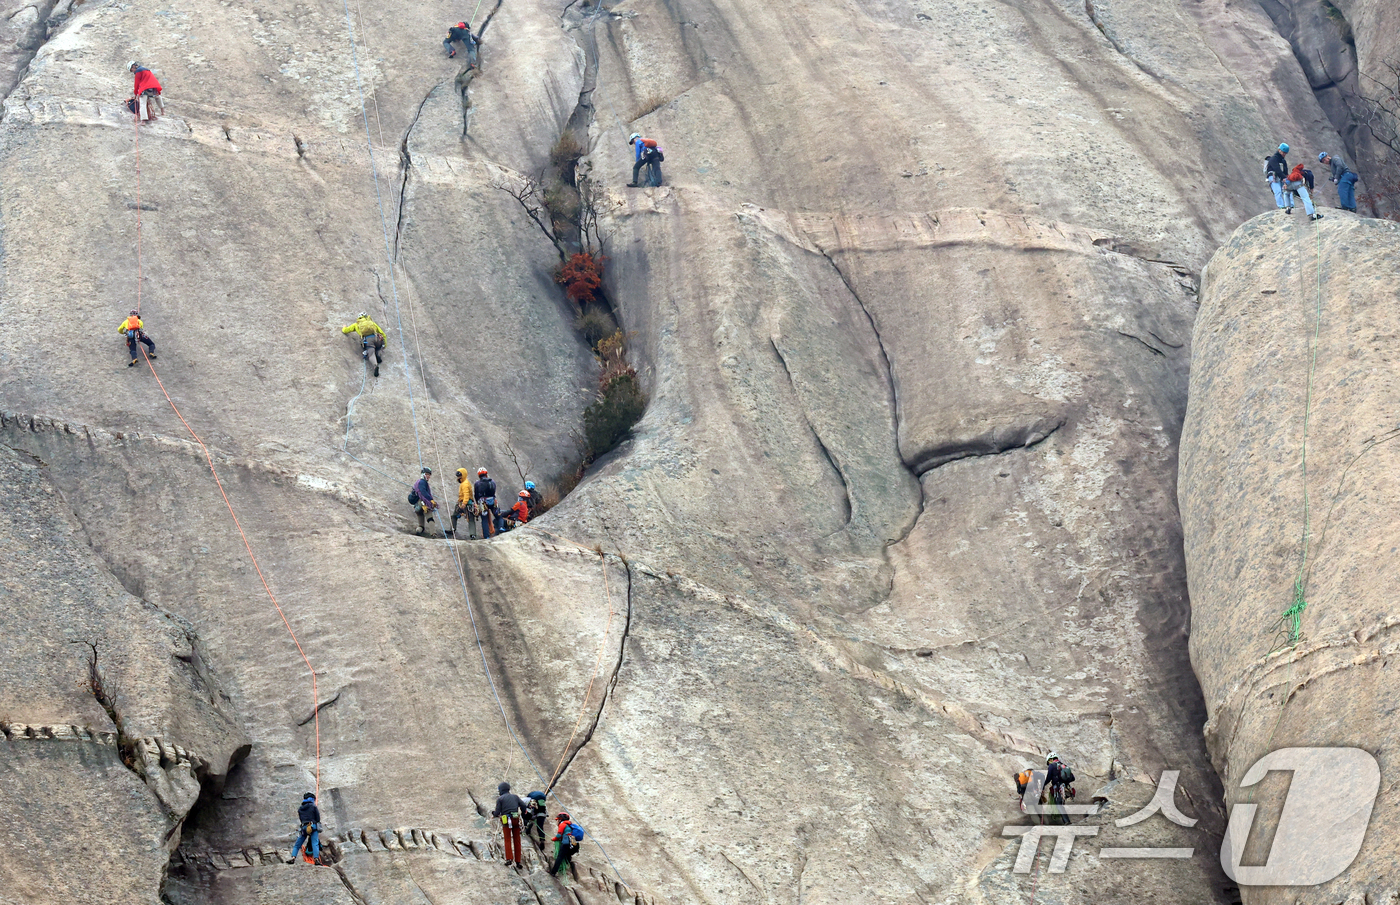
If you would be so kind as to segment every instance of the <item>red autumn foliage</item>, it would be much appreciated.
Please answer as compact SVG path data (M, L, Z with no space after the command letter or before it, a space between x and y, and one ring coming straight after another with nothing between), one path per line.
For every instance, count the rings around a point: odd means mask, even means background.
M575 253L556 273L556 281L565 287L566 295L580 306L596 299L598 290L602 283L602 271L604 259L601 255L596 257L586 252Z

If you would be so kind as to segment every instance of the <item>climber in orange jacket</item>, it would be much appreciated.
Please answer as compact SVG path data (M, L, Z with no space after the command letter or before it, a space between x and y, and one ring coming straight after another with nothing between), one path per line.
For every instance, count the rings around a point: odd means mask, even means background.
M145 345L150 359L156 359L155 344L144 332L144 326L137 310L133 309L130 314L119 326L119 333L125 334L129 353L131 357L128 367L138 365L138 342Z
M136 101L140 121L149 121L148 102L153 100L159 114L163 115L162 86L152 71L135 61L130 61L127 66L128 70L134 74L133 96Z
M518 501L511 508L515 520L520 524L526 523L529 519L530 514L529 507L530 494L528 490L521 490L518 495Z

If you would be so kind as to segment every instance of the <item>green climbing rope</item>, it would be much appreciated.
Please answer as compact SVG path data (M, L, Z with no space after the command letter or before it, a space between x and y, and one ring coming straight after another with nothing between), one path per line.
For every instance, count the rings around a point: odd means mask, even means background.
M1307 377L1301 458L1303 509L1300 564L1295 578L1292 601L1277 622L1285 639L1284 646L1295 647L1302 639L1302 617L1308 606L1305 593L1310 539L1310 500L1308 486L1307 450L1310 428L1312 395L1320 334L1323 301L1322 288L1322 251L1321 228L1314 228L1317 244L1316 267L1316 305L1313 337L1311 341L1310 359Z

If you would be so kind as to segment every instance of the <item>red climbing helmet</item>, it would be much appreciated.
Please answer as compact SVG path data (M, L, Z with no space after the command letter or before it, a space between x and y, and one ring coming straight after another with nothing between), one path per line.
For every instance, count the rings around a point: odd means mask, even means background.
M517 495L522 499L528 499L530 495L528 491L523 490Z
M486 468L483 467L479 469L477 473L479 477L486 476L488 473Z

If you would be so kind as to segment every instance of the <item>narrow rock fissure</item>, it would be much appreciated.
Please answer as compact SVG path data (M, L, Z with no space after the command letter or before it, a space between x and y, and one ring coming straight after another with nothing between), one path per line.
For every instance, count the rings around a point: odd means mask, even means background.
M1033 449L1058 431L1067 422L1061 419L1048 428L1027 427L1009 440L997 442L990 437L986 437L962 443L942 446L926 454L915 467L916 474L920 477L952 462L970 458L992 457L1023 450Z
M348 876L344 868L338 865L334 865L333 869L335 870L345 888L357 905L369 905L368 901L360 894Z
M853 512L849 482L840 466L815 428L799 398L798 402L803 416L804 422L827 462L835 473L842 486L844 514L843 527L851 523ZM775 340L770 337L770 344L796 396L797 390L793 376L786 360Z
M600 722L606 706L616 686L626 653L633 615L633 576L630 564L626 557L619 556L627 575L626 606L625 622L619 645L619 653L608 681L603 685L603 697L584 736L569 754L547 789L546 793L554 789L562 780L575 758L591 740Z
M297 726L303 726L309 723L323 710L335 704L341 696L343 689L338 691L330 698L317 704L313 712L305 717L297 723Z
M1165 356L1165 352L1133 334L1119 330L1115 332L1119 335L1133 340L1140 344L1157 356Z
M404 133L400 148L400 163L402 175L398 200L398 207L393 246L393 259L391 265L397 262L400 252L400 242L408 205L407 190L413 164L410 148L410 141L427 102L440 87L442 83L439 83L424 96Z

